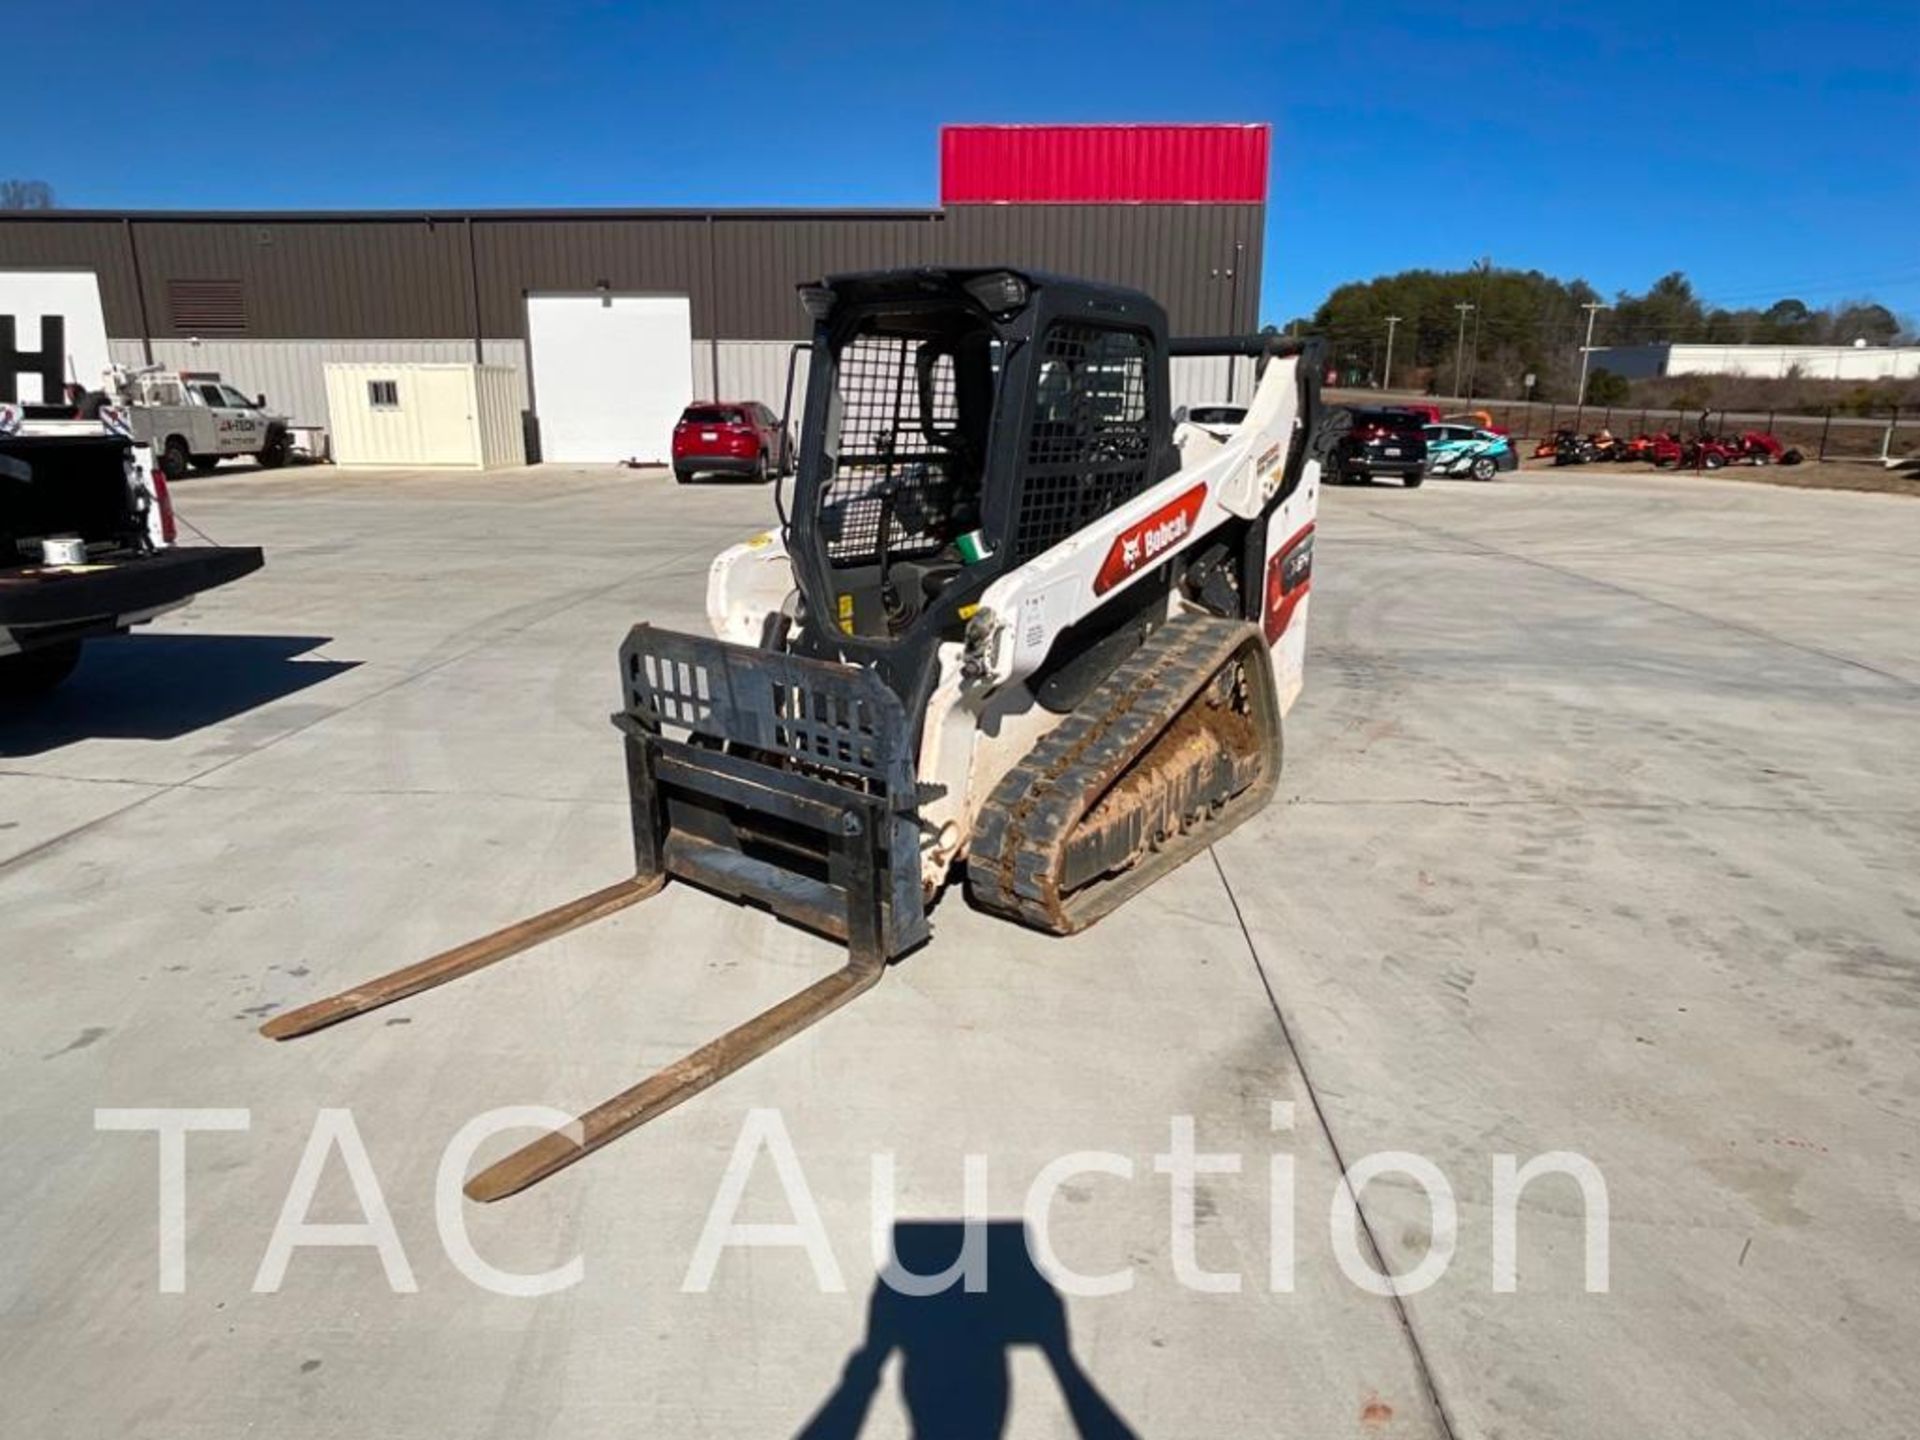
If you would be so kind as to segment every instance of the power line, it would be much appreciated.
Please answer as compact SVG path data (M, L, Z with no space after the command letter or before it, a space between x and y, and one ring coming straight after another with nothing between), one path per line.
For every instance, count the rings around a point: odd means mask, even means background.
M1847 275L1829 275L1796 282L1781 282L1719 292L1716 296L1701 296L1702 303L1717 304L1730 300L1747 300L1768 296L1778 299L1800 298L1806 294L1842 294L1856 286L1904 282L1920 280L1920 267L1906 267L1897 270Z

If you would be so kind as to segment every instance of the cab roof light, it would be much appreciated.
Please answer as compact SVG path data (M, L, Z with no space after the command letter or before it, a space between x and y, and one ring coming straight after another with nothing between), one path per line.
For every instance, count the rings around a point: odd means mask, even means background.
M826 286L817 284L803 284L797 287L801 302L810 317L817 322L825 321L831 314L835 301L834 292Z
M992 315L1002 318L1023 309L1030 297L1030 288L1024 278L1009 271L996 271L971 278L963 283L963 288Z

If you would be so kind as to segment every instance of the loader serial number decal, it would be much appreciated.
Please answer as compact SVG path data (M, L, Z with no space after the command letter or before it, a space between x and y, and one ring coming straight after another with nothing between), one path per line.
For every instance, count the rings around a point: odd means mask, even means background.
M1310 589L1314 527L1310 523L1283 546L1269 561L1265 588L1264 633L1269 645L1276 643L1286 630L1298 605Z
M1206 497L1207 488L1204 483L1194 487L1124 531L1115 539L1094 581L1094 594L1103 594L1126 579L1172 554L1193 531Z

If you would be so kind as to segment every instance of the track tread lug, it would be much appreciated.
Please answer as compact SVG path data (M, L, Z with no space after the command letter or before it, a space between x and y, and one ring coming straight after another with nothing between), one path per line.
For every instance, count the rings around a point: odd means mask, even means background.
M1196 832L1184 828L1166 850L1108 881L1076 890L1080 906L1060 897L1058 877L1072 828L1119 774L1172 721L1170 716L1198 699L1208 680L1250 634L1246 622L1185 614L1170 621L1105 680L1083 708L1062 721L1004 776L976 817L968 867L968 890L977 905L1038 928L1063 935L1083 928L1147 880L1189 857ZM1211 814L1200 822L1203 831L1214 829ZM1280 756L1276 722L1274 757Z

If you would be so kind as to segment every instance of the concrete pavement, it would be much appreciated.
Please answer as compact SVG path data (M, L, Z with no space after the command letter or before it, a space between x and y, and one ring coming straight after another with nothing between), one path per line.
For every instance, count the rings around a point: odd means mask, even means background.
M1327 492L1322 514L1306 692L1291 721L1283 802L1086 936L1054 941L989 920L950 892L934 912L936 939L855 1006L664 1119L524 1197L463 1211L476 1250L500 1269L536 1271L582 1256L582 1282L537 1300L490 1295L459 1271L435 1222L435 1171L455 1130L490 1106L592 1103L835 963L833 946L684 889L359 1025L278 1047L254 1036L259 1018L619 877L627 858L613 651L632 619L697 627L710 555L770 520L765 491L551 467L518 476L233 476L181 485L181 513L220 540L266 545L268 569L86 659L67 690L30 717L0 721L0 1072L9 1096L0 1201L0 1381L37 1436L712 1435L901 1434L985 1393L1007 1353L1011 1436L1096 1433L1101 1412L1143 1435L1901 1435L1919 1394L1902 1372L1920 1283L1913 1054L1920 1035L1915 604L1920 508L1898 498L1596 476ZM874 1305L872 1156L893 1153L902 1217L942 1223L962 1214L962 1157L985 1156L987 1211L1016 1228L1035 1177L1072 1151L1110 1151L1133 1171L1069 1176L1051 1206L1053 1246L1081 1274L1131 1271L1125 1293L1013 1304ZM1342 1166L1394 1149L1427 1157L1459 1203L1454 1261L1430 1289L1396 1300L1343 1275L1327 1219ZM321 1108L350 1106L418 1290L395 1295L372 1249L299 1249L274 1295L253 1288ZM683 1289L730 1158L754 1107L778 1107L843 1288L827 1291L801 1248L726 1251L704 1293ZM158 1294L154 1138L94 1131L96 1107L244 1107L250 1128L189 1139L185 1293ZM1494 1156L1579 1151L1606 1180L1609 1291L1585 1293L1581 1193L1565 1178L1537 1180L1520 1202L1518 1292L1492 1291ZM1242 1277L1234 1294L1181 1284L1161 1154L1178 1115L1241 1168L1199 1178L1197 1262ZM1367 1186L1359 1243L1404 1272L1433 1242L1431 1205L1402 1174ZM1274 1284L1274 1155L1293 1159L1293 1288ZM763 1154L739 1218L787 1222L790 1202ZM363 1207L335 1154L312 1216L353 1221Z

